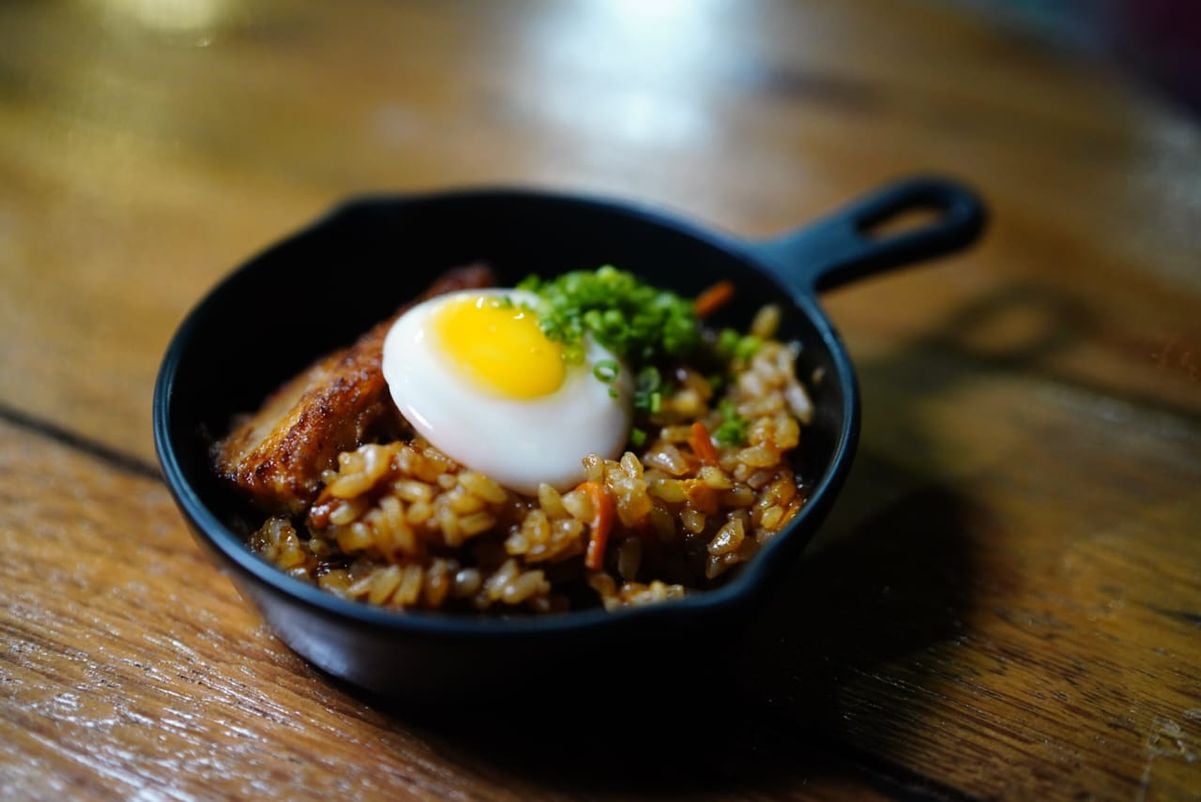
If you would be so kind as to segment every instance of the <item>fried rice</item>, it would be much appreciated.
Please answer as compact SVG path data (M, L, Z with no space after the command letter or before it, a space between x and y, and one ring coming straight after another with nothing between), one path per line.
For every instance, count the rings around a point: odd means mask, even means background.
M773 340L780 312L769 305L756 318L750 330L762 343L752 355L734 359L722 387L688 365L675 368L671 392L653 416L639 422L647 436L616 460L587 456L585 482L565 493L543 484L534 498L512 492L484 474L463 467L412 432L339 453L336 467L321 474L321 493L300 517L270 517L249 539L251 549L286 572L344 598L396 609L508 612L548 612L600 605L608 609L659 602L715 586L730 569L748 560L792 519L805 502L806 486L793 470L792 457L813 414L809 397L794 372L799 345ZM722 423L719 402L746 421L743 441L726 445L709 437Z

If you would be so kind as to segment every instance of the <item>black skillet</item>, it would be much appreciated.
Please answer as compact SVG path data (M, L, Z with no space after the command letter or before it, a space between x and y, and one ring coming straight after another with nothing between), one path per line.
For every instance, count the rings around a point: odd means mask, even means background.
M894 183L800 230L763 242L748 242L637 205L524 190L457 191L440 194L355 199L241 266L214 289L180 326L162 362L154 397L154 435L164 475L197 540L289 646L329 673L386 696L428 700L459 699L502 688L516 694L556 676L577 683L601 676L609 685L651 671L666 677L728 651L751 614L813 536L850 468L860 426L856 378L844 347L816 301L816 292L865 275L957 251L975 240L985 220L983 205L968 188L943 178L916 178ZM797 375L818 378L811 388L817 416L804 433L799 468L810 498L798 516L722 587L678 601L612 613L596 610L507 619L426 613L397 613L343 600L289 577L249 552L243 536L255 523L237 498L212 478L207 455L212 436L226 431L231 415L257 407L264 396L319 355L349 341L411 297L443 270L475 260L488 261L509 284L532 272L544 275L610 263L689 297L722 278L736 282L737 298L713 323L744 327L761 304L772 301L783 306L782 338L803 342ZM935 212L934 220L891 236L875 237L870 231L900 214L918 209Z

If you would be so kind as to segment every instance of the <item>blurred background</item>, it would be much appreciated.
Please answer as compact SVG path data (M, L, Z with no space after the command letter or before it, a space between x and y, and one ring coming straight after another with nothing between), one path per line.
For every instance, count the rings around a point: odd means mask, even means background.
M1137 77L1147 86L1191 109L1194 113L1201 112L1201 6L1189 0L958 0L962 7L985 14L999 24L1051 46L1081 53L1088 57L1106 61Z
M865 337L897 338L990 288L1027 277L1071 293L1086 312L1124 308L1114 333L1128 362L1100 367L1063 349L1043 357L1091 381L1109 381L1117 370L1145 389L1166 373L1176 401L1196 394L1184 357L1201 333L1164 321L1165 304L1192 320L1192 296L1181 296L1178 283L1197 289L1201 226L1201 142L1197 114L1197 4L1191 0L995 2L980 0L861 0L834 4L783 0L509 0L495 3L354 1L335 6L287 0L11 0L0 5L0 264L7 286L0 298L0 389L21 408L46 410L56 419L86 421L87 434L150 454L148 396L159 356L180 317L218 277L247 256L351 193L514 182L613 195L659 204L747 237L769 236L800 224L893 177L920 171L947 172L978 186L994 208L995 223L978 258L952 274L908 273L929 311L883 302L897 285L891 277L830 301L837 322ZM1130 273L1147 291L1141 295L1112 289L1112 276ZM78 363L107 366L80 376Z

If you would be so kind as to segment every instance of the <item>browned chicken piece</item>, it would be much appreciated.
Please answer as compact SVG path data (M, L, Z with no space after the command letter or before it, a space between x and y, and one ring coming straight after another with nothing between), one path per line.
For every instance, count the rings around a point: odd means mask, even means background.
M231 432L214 446L213 455L217 473L246 492L260 506L274 513L295 514L302 512L318 493L322 471L335 467L338 453L358 446L367 431L393 413L381 369L383 341L393 321L414 304L406 304L391 318L373 327L352 345L320 359L268 397L259 411L236 422ZM488 265L475 264L450 270L434 282L416 302L457 290L493 286L495 277Z

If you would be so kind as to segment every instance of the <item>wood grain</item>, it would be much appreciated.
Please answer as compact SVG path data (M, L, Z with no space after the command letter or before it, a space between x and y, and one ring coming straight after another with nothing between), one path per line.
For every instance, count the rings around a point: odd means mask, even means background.
M487 724L486 714L471 723L390 714L349 694L281 646L241 601L230 583L200 557L160 482L125 472L43 437L0 423L0 495L5 513L0 543L8 556L0 570L0 791L13 799L209 799L328 799L336 795L359 799L471 798L500 800L575 798L580 791L620 797L656 789L690 789L700 797L762 799L784 789L799 799L880 799L914 780L901 769L864 766L819 744L811 745L766 722L739 718L730 733L713 732L687 742L698 751L682 753L659 741L651 759L629 760L621 771L612 765L624 721L612 730L587 718L566 750L562 731L543 732L535 704L530 720ZM696 755L718 753L721 762L697 767ZM679 736L669 722L652 722L655 733ZM810 793L803 789L809 780L821 783Z
M11 556L0 567L0 797L17 799L400 798L525 799L674 796L821 799L1198 799L1201 777L1201 379L1201 127L1103 65L1031 42L942 4L861 0L852 3L430 2L265 3L68 1L0 3L0 418L0 537ZM695 719L659 721L628 711L580 731L386 709L317 674L276 642L192 546L151 465L149 397L159 358L180 318L227 269L350 193L498 183L534 184L655 202L753 239L795 227L891 177L919 171L947 172L976 184L994 213L986 240L969 254L842 289L824 299L859 364L866 418L859 462L821 540L753 629L740 672Z

